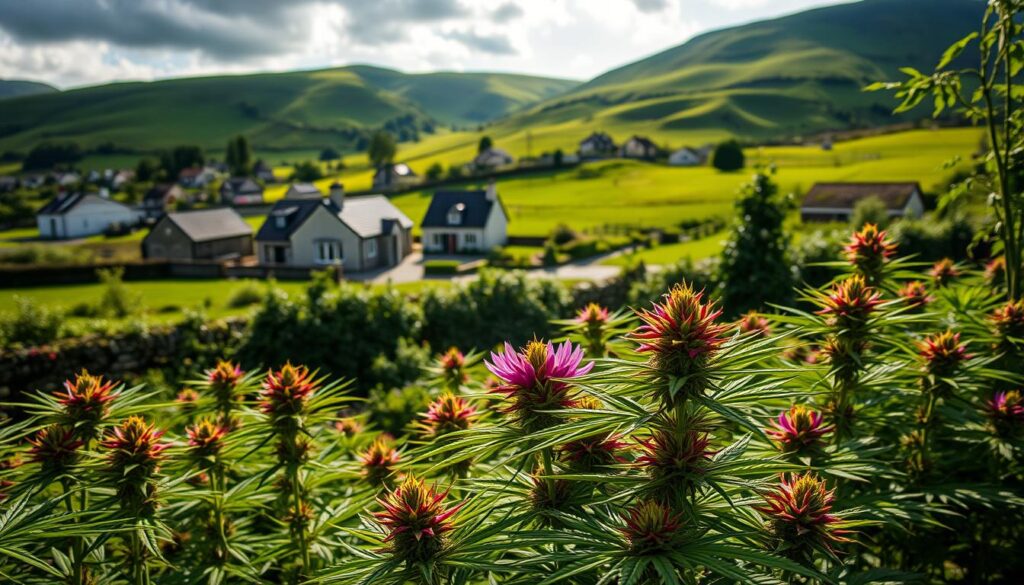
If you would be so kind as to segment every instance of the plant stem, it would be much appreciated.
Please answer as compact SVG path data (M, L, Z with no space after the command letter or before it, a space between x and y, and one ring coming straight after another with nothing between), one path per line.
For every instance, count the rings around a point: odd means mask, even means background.
M295 518L300 518L303 513L302 506L302 491L300 481L300 473L299 464L294 463L289 466L289 474L292 491ZM310 560L304 520L301 520L297 523L299 544L303 571L308 572L310 565Z
M542 450L542 458L545 475L545 483L547 488L550 505L554 506L556 498L556 487L555 480L553 476L553 460L551 448L549 447Z

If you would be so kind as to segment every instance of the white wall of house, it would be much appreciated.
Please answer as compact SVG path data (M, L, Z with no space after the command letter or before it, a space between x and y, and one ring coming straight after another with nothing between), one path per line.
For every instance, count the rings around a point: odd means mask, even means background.
M133 224L139 220L140 215L137 211L112 201L96 200L98 201L83 201L66 213L58 215L43 214L37 215L37 223L41 238L62 239L85 237L101 233L113 224L121 223L126 224Z
M507 242L507 234L508 218L506 217L502 207L499 203L495 202L491 207L491 210L483 231L484 249L489 250L498 246L504 246Z
M700 158L692 151L688 149L682 149L674 152L668 157L668 164L674 166L696 166L701 164Z

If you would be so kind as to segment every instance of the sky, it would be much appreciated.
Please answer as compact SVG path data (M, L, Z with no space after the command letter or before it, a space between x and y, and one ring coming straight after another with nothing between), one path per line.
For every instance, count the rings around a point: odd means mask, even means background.
M501 71L584 80L683 42L701 32L850 0L0 0L0 78L40 80L64 89L121 80L144 80L197 75L323 68L358 63L395 68L407 72L448 71Z

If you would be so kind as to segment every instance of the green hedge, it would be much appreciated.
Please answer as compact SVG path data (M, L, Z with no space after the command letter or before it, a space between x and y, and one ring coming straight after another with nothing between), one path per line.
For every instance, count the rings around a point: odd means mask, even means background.
M458 273L461 262L457 260L429 260L424 263L424 273L428 275L452 275Z

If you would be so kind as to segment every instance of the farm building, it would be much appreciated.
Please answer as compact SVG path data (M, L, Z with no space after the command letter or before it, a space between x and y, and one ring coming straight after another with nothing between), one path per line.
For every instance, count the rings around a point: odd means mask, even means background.
M220 189L220 195L223 203L229 205L244 205L259 204L263 203L263 187L258 183L252 179L247 177L232 177L223 182Z
M816 183L804 198L801 208L802 221L848 221L857 202L875 196L886 205L890 217L908 217L920 218L924 211L924 204L920 185L916 182L895 182L891 183L875 182Z
M379 190L391 190L418 183L419 176L407 165L403 163L393 164L389 163L380 166L375 173L373 179L373 188Z
M652 160L656 158L658 154L658 148L652 141L645 137L635 135L620 146L620 156L627 158L648 160Z
M579 143L577 154L582 158L594 158L614 155L617 148L611 136L603 132L594 132Z
M101 233L115 225L134 225L140 220L140 213L120 203L93 194L77 193L72 194L62 193L45 205L37 214L37 221L40 237L51 239L63 239L84 237Z
M508 214L498 194L493 181L486 190L472 191L439 191L435 193L421 224L424 253L481 253L507 243Z
M177 185L170 183L157 184L152 187L144 194L141 205L142 212L146 218L159 218L172 208L177 202L182 201L185 197L185 193L183 189Z
M668 164L672 166L699 166L704 164L705 159L700 152L692 148L684 147L672 152L668 158Z
M336 183L331 186L329 197L284 198L275 204L256 236L257 251L261 264L303 267L338 265L346 272L357 272L396 265L411 252L413 223L383 195L346 197L342 185Z
M513 164L514 159L508 152L503 149L492 146L479 153L472 161L472 166L479 170L492 170Z
M316 186L311 183L292 183L289 187L284 196L286 199L307 198L322 198L323 194Z
M253 249L252 229L232 208L219 208L166 214L153 227L142 242L142 256L148 259L198 260L213 260L235 258L252 255Z

